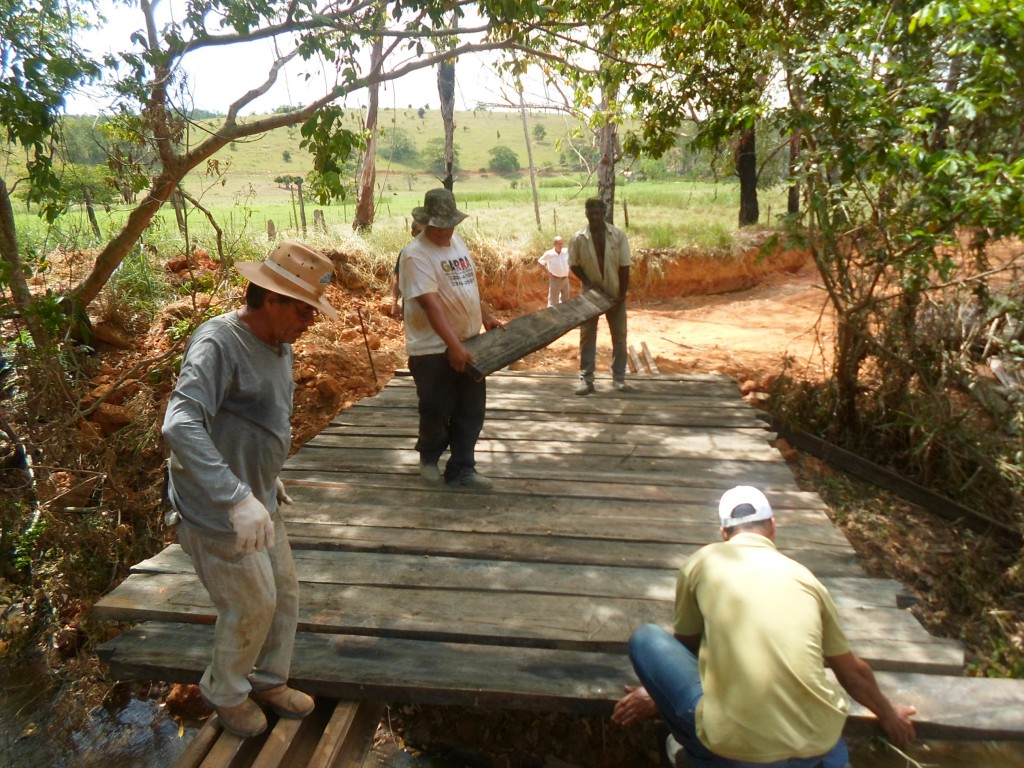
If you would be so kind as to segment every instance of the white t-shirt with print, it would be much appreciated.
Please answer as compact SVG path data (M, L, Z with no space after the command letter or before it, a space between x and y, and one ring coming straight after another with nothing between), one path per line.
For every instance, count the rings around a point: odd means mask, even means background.
M407 351L409 355L437 354L445 351L446 345L430 324L427 314L416 298L429 293L436 293L454 331L462 341L478 334L483 323L475 267L465 243L458 234L454 234L448 247L437 246L422 232L402 250L400 262L399 277L401 294L405 297L404 318Z

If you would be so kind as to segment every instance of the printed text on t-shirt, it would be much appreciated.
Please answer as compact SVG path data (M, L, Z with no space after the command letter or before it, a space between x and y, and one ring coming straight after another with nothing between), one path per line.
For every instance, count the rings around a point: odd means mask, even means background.
M450 284L454 287L474 284L475 278L472 264L467 258L460 258L456 259L446 259L441 261L441 265L442 269L448 278Z

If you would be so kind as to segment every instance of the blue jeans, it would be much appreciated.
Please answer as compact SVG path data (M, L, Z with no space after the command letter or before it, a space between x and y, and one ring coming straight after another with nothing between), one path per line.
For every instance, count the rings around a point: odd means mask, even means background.
M846 768L848 761L847 747L843 738L826 754L810 758L794 758L768 763L752 763L725 758L713 753L699 741L696 733L695 710L703 694L698 671L698 660L680 641L657 625L647 624L636 630L629 641L629 656L638 677L656 704L659 714L675 738L684 748L695 764L701 768Z
M614 381L625 381L627 358L627 325L626 300L615 305L605 313L612 342L612 353L611 370ZM592 384L594 380L596 361L596 349L599 315L580 324L580 372L581 380Z
M455 371L449 364L444 354L409 356L409 369L415 381L418 399L419 427L416 449L419 453L421 464L436 464L446 448L450 448L450 456L444 471L444 480L451 480L467 472L475 471L475 448L484 422L486 406L486 380L476 381L468 374Z

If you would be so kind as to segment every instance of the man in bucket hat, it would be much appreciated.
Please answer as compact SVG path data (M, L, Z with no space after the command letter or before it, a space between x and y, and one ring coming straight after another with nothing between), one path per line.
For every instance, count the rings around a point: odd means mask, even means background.
M467 374L467 364L474 360L461 342L480 333L481 324L487 330L503 326L480 300L475 266L464 241L453 229L468 216L457 208L453 193L444 188L427 191L423 206L414 208L411 217L425 228L401 253L399 272L401 293L404 298L404 321L409 367L415 381L419 405L419 427L416 448L420 456L420 475L431 483L442 480L438 462L446 448L451 452L442 477L449 487L488 490L493 483L475 471L475 448L485 417L486 384Z
M740 485L722 495L718 508L723 542L705 546L686 560L678 575L673 636L656 625L641 626L629 640L630 659L643 687L630 689L614 708L613 720L626 727L659 714L670 730L669 746L685 750L673 763L701 766L771 766L775 768L846 768L849 759L842 733L849 706L842 690L875 714L885 735L897 745L914 740L913 707L894 707L879 689L869 665L850 651L829 593L805 567L778 552L775 546L775 522L769 502L759 489ZM825 675L825 665L831 668L842 689Z
M298 582L280 506L292 502L278 476L291 447L291 418L294 388L292 343L313 324L320 312L336 320L337 312L322 296L334 273L331 260L299 242L284 241L262 262L235 264L248 282L244 307L204 322L189 339L161 431L170 449L168 492L179 543L189 556L217 611L212 660L199 683L202 694L215 709L223 728L241 737L255 736L268 726L260 705L268 706L284 717L301 718L314 709L312 697L287 686L298 614Z

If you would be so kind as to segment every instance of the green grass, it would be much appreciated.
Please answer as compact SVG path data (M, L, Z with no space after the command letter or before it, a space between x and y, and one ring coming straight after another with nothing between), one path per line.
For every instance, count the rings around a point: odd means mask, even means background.
M222 226L226 253L233 258L257 258L267 247L267 221L273 221L278 236L305 239L317 246L343 252L375 266L384 264L407 241L412 209L422 203L424 192L441 184L433 174L380 159L378 163L376 220L372 232L362 235L352 233L353 199L322 207L306 202L307 233L301 233L294 193L273 182L278 175L305 175L310 169L309 157L300 147L299 129L290 127L229 146L188 176L183 185ZM478 171L487 163L489 149L499 143L510 147L526 163L525 140L518 112L456 113L456 142L464 172L456 177L455 191L459 206L470 215L459 231L471 246L502 259L535 259L557 234L568 238L585 224L584 200L597 192L594 178L559 167L557 142L575 128L558 115L530 114L527 126L544 125L545 140L533 143L535 164L545 169L537 174L538 225L528 172L511 177ZM628 229L632 247L728 252L732 246L739 203L737 184L672 181L624 182L621 178L616 190L615 224ZM120 229L133 205L120 205L97 211L103 238L96 241L81 210L72 211L49 230L36 216L22 211L15 214L20 244L45 253L54 248L98 248ZM399 125L422 151L427 142L443 135L438 113L428 111L421 121L415 109L382 111L380 125ZM184 248L172 208L165 206L157 215L139 246L166 259ZM191 242L215 255L214 232L202 211L191 210L188 220ZM760 191L762 222L771 226L774 212L784 211L785 189ZM194 144L217 125L209 122L193 127L189 142ZM348 110L343 124L358 129L363 115L357 110ZM328 232L313 232L314 210L321 209Z

